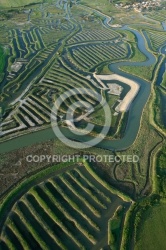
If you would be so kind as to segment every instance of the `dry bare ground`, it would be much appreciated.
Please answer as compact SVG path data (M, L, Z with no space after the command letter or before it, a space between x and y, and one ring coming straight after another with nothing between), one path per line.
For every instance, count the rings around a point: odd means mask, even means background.
M140 88L139 84L136 82L127 78L121 76L116 74L111 74L113 75L95 75L97 80L100 82L103 80L109 81L110 80L116 80L124 83L130 86L131 89L130 90L124 98L116 108L116 111L119 112L126 112L129 108L132 102L138 93Z

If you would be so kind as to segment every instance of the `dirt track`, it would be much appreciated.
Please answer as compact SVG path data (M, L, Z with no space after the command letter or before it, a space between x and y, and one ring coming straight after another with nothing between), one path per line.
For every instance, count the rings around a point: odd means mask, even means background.
M124 98L119 104L116 108L116 111L119 112L126 112L129 108L132 102L136 96L140 88L139 84L136 82L129 79L116 74L111 74L113 75L96 75L96 79L98 79L100 83L103 80L108 80L106 81L113 80L117 80L126 84L130 86L131 89L130 90Z

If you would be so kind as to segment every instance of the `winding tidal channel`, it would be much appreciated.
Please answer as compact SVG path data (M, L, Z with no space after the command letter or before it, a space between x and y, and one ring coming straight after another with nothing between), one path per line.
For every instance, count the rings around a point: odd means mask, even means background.
M136 76L124 72L119 68L122 66L149 66L155 63L156 59L154 55L149 52L146 48L146 41L144 37L141 33L136 30L132 29L125 25L121 29L130 31L134 33L137 39L138 47L141 52L146 56L146 61L140 62L132 62L126 61L115 63L109 65L110 70L116 74L120 75L132 80L136 81L140 86L140 90L132 104L130 108L129 113L128 121L124 137L120 139L115 140L111 140L106 138L101 141L97 146L97 147L109 150L117 151L121 151L126 149L130 147L134 142L137 136L139 130L142 113L145 105L149 97L151 90L151 83L140 78ZM0 144L0 153L8 152L19 148L35 144L36 143L43 142L52 139L57 139L51 127L42 130L33 132L4 142ZM61 130L66 137L81 142L86 142L94 138L86 135L80 136L73 134L70 130L66 128L62 128ZM162 66L165 65L165 59L159 71L157 79L157 84L160 84L162 76L165 71L165 67ZM104 24L107 28L109 27L108 22L108 17L105 18Z

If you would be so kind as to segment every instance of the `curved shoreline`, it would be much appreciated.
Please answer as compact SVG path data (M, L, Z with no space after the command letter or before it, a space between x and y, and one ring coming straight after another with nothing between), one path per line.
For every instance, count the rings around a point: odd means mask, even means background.
M131 88L124 98L124 99L120 101L119 105L115 108L115 111L120 112L125 112L129 110L130 106L134 99L137 95L139 91L140 87L138 83L129 79L116 74L111 74L113 75L96 75L96 79L100 81L104 80L108 81L111 80L119 81L124 83L129 86Z

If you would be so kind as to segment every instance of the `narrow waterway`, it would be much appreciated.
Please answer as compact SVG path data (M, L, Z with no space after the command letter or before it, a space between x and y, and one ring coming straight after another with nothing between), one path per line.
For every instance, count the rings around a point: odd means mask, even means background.
M114 140L105 139L96 146L105 149L116 151L121 151L126 149L131 146L134 142L137 136L139 130L141 117L144 107L149 97L151 89L151 83L140 78L130 74L126 73L119 69L119 67L124 66L149 66L155 63L156 59L153 54L152 54L146 49L145 40L142 34L136 30L129 28L127 25L121 28L130 31L134 33L137 39L138 43L138 47L141 52L144 53L147 59L143 62L132 62L126 61L115 63L109 65L111 71L115 73L135 81L140 85L140 90L138 94L132 104L129 111L129 118L124 137L122 139ZM19 137L2 143L0 149L0 153L20 148L26 146L45 141L51 139L57 139L53 132L52 128L45 129L28 134ZM71 139L85 143L94 138L91 136L77 136L70 131L70 130L66 128L61 128L64 135ZM159 74L157 80L157 85L161 79L161 74L164 74L162 69ZM108 16L103 23L109 28L108 21Z

